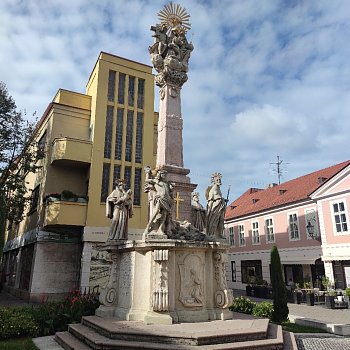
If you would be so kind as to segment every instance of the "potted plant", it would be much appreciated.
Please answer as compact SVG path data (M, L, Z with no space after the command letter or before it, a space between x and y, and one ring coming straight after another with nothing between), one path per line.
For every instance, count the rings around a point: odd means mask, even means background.
M350 289L348 286L345 290L345 292L344 301L348 303L349 306L350 304Z
M334 309L335 307L335 299L336 293L334 289L329 289L326 295L325 296L325 307L330 309Z
M69 201L76 201L78 197L77 196L76 194L71 191L67 190L63 190L62 193L62 200Z
M312 306L314 306L315 296L313 290L311 288L311 283L309 282L304 282L304 287L306 294L306 301L307 305Z
M300 287L300 283L295 283L295 288L293 292L294 302L294 303L301 304L302 298L302 292Z

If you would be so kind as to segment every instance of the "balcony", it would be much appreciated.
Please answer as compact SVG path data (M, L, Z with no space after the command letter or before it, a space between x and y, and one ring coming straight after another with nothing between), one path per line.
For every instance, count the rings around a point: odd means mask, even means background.
M87 213L87 203L58 201L54 202L50 202L46 205L45 212L44 222L43 227L62 225L77 226L85 226Z
M84 166L88 166L91 162L91 155L92 143L89 141L82 140L65 137L54 139L52 143L51 164L69 165L72 166L77 165Z

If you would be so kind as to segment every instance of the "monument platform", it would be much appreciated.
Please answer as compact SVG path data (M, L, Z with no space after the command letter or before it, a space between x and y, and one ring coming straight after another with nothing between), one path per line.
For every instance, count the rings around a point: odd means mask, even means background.
M217 320L208 322L184 323L169 325L147 325L142 322L134 321L117 321L113 318L109 319L96 316L84 317L81 324L70 325L68 332L61 332L56 334L56 341L65 349L87 350L92 349L167 349L171 350L202 349L238 349L242 350L255 349L276 349L290 350L297 349L293 335L283 333L281 327L270 323L267 319L252 318L247 315L234 313L234 319L225 321Z

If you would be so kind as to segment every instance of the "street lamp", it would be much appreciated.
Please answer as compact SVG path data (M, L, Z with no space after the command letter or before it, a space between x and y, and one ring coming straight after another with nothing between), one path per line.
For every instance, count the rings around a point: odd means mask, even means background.
M315 227L309 220L308 223L306 227L307 230L309 235L311 238L316 240L321 241L321 237L319 235L315 235Z

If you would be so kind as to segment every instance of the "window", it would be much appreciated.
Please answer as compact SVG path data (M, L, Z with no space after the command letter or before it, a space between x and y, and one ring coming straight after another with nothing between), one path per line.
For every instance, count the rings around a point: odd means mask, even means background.
M348 231L347 222L347 217L346 213L345 202L343 201L339 201L341 202L334 203L332 204L334 216L334 221L336 232L337 233L343 233Z
M141 168L136 168L135 171L134 190L134 204L136 205L140 205L141 203L141 178L142 172Z
M114 101L115 87L116 72L111 70L109 71L108 88L108 101Z
M138 112L137 115L136 135L136 141L135 158L135 162L137 163L141 163L142 161L142 146L143 126L143 113Z
M231 276L232 282L236 282L236 263L235 261L231 261Z
M124 170L124 177L125 185L126 189L130 189L131 187L131 168L130 166L126 166Z
M29 212L31 213L35 211L37 208L38 203L39 199L40 185L36 187L32 190L32 195L30 208Z
M120 179L121 170L121 166L119 165L114 165L113 174L113 187L115 187L117 183L117 180Z
M299 237L298 218L296 213L294 213L288 215L289 233L290 240L297 240L301 237Z
M260 239L259 228L259 224L257 221L252 223L252 242L255 246L256 245L260 244Z
M115 159L117 160L121 160L122 155L122 151L123 131L123 119L124 109L122 108L118 108L117 111L117 118L116 129L115 153Z
M245 238L244 225L238 225L239 242L240 247L241 246L245 246Z
M112 136L113 118L114 108L111 106L107 106L106 124L105 127L105 136L104 153L104 157L106 158L110 158L111 156L111 150Z
M128 94L128 105L130 106L134 106L134 101L135 83L135 77L129 76Z
M128 111L127 114L126 136L125 153L125 161L127 161L131 162L132 158L132 149L133 129L133 111Z
M125 74L121 73L119 73L118 90L118 103L120 104L124 104L125 92Z
M235 227L229 227L229 243L231 246L235 246L234 228Z
M145 82L144 79L138 79L138 93L137 104L137 108L142 109L144 108L144 86Z
M275 242L275 238L273 226L273 222L272 218L269 218L265 220L265 224L266 240L267 243L273 243Z
M242 260L241 263L242 283L254 283L258 280L262 280L262 267L261 260Z
M106 163L104 163L103 166L102 180L101 191L101 202L105 202L108 195L109 187L109 182L110 168L110 164Z
M39 154L43 155L45 150L47 135L47 131L45 131L41 137L38 143L38 154Z

